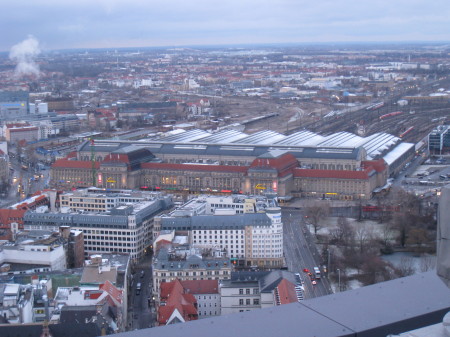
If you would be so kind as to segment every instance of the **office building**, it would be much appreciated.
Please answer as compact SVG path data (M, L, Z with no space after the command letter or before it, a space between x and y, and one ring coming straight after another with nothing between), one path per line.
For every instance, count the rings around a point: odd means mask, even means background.
M281 210L273 196L252 196L237 195L218 197L202 196L192 199L181 207L167 215L163 215L158 219L155 231L164 230L187 231L189 235L189 242L193 247L210 248L218 248L226 252L235 265L245 267L274 268L283 267L283 228L281 220Z
M140 259L152 244L153 219L155 215L171 207L172 202L170 197L159 194L150 195L146 197L137 198L138 202L129 202L131 197L126 195L98 193L93 195L86 191L80 192L91 196L89 203L85 204L77 193L63 197L65 203L62 207L60 212L53 212L47 211L43 212L29 211L24 215L24 228L29 230L38 229L56 230L61 226L65 226L82 231L84 236L84 243L85 255L116 252L129 254L133 260Z
M436 128L432 130L428 136L428 149L431 154L441 155L445 153L450 150L450 125L441 125Z

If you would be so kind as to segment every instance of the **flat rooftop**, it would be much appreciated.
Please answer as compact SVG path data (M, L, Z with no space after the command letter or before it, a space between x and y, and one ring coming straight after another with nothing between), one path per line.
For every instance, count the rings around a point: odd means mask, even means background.
M390 334L397 334L429 325L441 322L443 317L450 307L450 291L433 271L414 275L353 290L307 300L301 302L242 313L221 316L162 327L154 328L150 331L146 329L119 334L118 337L142 337L150 335L154 337L191 337L209 337L214 330L214 337L245 336L271 337L276 336L302 336L343 337L350 336L357 337L386 336Z

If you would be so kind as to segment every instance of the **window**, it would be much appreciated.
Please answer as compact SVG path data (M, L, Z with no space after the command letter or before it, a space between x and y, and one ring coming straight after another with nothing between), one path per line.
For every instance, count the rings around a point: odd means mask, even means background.
M246 293L247 295L250 294L250 289L246 289Z
M239 289L239 294L242 295L243 293L243 289Z
M253 305L259 305L259 299L253 299Z
M243 299L239 299L239 305L243 305Z
M246 305L250 305L250 299L246 299Z

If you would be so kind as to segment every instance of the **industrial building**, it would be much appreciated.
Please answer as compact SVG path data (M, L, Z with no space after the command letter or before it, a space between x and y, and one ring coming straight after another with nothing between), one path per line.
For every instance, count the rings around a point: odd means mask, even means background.
M10 119L14 119L25 116L29 114L29 93L26 91L0 91L0 119L4 119L6 118Z

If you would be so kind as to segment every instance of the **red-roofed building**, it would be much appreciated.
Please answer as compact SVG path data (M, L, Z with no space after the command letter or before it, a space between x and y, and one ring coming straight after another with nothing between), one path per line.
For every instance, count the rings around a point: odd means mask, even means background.
M180 281L185 291L191 294L196 298L197 302L197 309L199 318L203 318L211 316L217 316L221 314L220 303L219 280L183 280L185 281Z
M180 281L177 279L174 281L161 283L161 287L159 303L157 307L157 323L159 326L194 320L198 320L197 301L195 297L184 289Z
M292 283L285 279L282 279L280 283L276 286L274 291L275 301L276 305L280 305L298 302L297 294L295 288L295 284Z
M12 240L14 234L23 229L23 217L27 209L0 209L0 240Z
M93 183L94 170L96 187L111 188L139 188L153 190L166 190L187 193L238 193L261 194L267 192L275 192L280 197L304 197L327 198L344 200L369 199L377 188L384 186L387 182L388 168L383 159L366 161L366 151L362 148L300 148L296 149L268 147L261 153L260 149L256 150L253 145L246 146L238 144L220 146L206 144L198 145L175 144L156 143L148 147L124 144L85 143L80 147L76 158L72 153L70 158L59 160L53 165L51 173L53 182L68 187L90 187ZM95 160L93 168L91 158L93 154Z
M7 141L11 144L16 144L20 141L24 141L28 142L35 141L39 139L39 128L35 126L32 126L28 124L19 125L15 124L7 124L4 131L5 137Z
M222 315L247 311L298 302L299 300L295 286L295 278L293 273L282 270L274 270L263 272L247 272L243 271L235 272L231 279L222 281L220 285L221 307L221 311Z
M295 194L302 197L315 197L319 198L346 199L350 200L357 198L366 199L371 198L374 189L384 184L386 180L387 168L378 161L374 162L363 162L364 166L358 171L340 170L305 169L299 168L295 168L293 172L294 174L294 188L297 192Z

